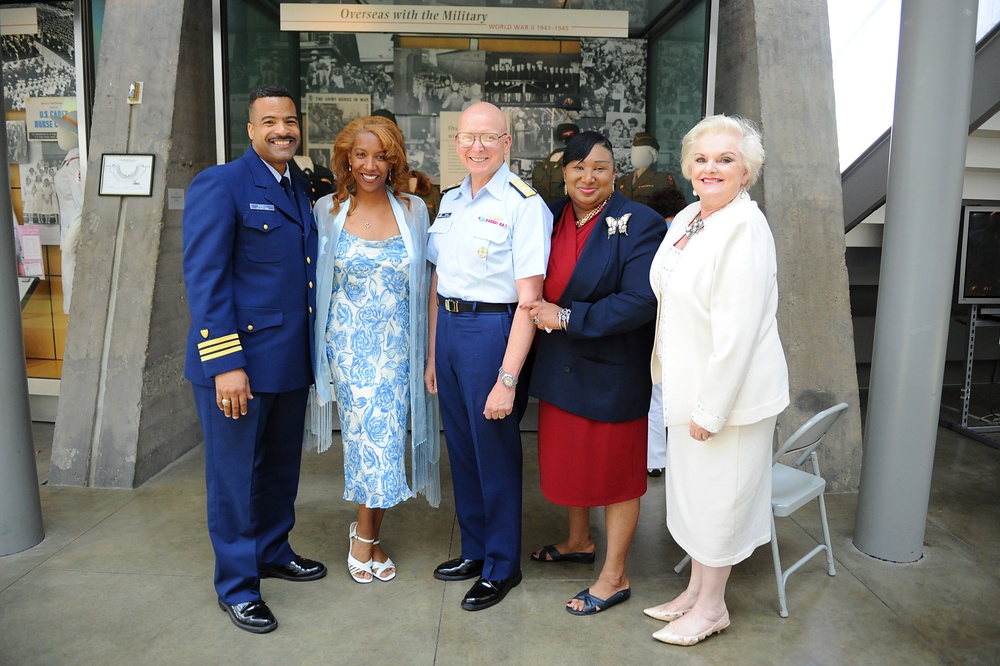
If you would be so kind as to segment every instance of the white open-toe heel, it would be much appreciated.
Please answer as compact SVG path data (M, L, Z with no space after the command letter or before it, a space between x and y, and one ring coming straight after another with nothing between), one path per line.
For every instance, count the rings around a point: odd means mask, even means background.
M387 558L385 562L380 562L372 560L371 565L373 576L384 582L391 581L396 575L396 567L391 558ZM380 545L380 540L375 540L374 545ZM393 571L383 575L383 572L389 569Z
M366 562L362 562L354 558L351 553L351 548L354 538L362 542L372 544L376 542L372 539L368 539L358 536L356 532L357 522L355 521L350 525L349 539L350 537L347 561L349 573L354 581L360 584L367 584L372 582L375 575L373 571L373 561L371 558ZM370 576L366 578L361 575L366 573Z

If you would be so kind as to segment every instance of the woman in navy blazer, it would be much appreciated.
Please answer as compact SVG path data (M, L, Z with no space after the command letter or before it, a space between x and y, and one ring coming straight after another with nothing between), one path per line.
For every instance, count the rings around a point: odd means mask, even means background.
M539 399L539 457L542 493L551 501L569 507L570 529L568 539L533 553L532 560L593 563L595 546L589 528L589 507L604 505L608 535L607 556L598 580L567 603L567 612L588 616L628 599L631 593L624 563L639 514L639 499L646 490L647 415L651 389L648 359L652 349L656 301L648 280L649 265L667 229L662 217L646 206L630 201L616 191L612 144L598 132L583 132L567 143L562 162L568 197L552 204L555 227L542 301L526 304L535 325L546 333L539 337L529 393Z

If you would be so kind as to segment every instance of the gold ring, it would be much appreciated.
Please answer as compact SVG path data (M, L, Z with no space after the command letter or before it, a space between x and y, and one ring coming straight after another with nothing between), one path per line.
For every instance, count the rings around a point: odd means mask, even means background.
M224 398L221 401L222 406L225 407L230 405L230 401L228 399Z

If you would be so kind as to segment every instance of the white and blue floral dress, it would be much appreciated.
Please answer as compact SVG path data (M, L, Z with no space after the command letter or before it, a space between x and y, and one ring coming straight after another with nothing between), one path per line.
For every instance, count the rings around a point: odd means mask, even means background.
M409 404L409 330L410 326L409 259L402 235L375 242L359 238L344 230L339 236L334 254L333 290L327 322L325 347L332 375L343 440L345 469L345 499L362 503L371 508L389 508L413 496L406 479L405 450Z

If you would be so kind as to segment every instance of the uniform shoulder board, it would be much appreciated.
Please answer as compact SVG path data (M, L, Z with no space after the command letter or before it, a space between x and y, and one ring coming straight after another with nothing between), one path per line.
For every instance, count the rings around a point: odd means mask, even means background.
M524 198L528 198L537 194L537 191L520 178L516 176L510 179L510 185L516 189Z
M460 181L456 183L445 188L441 190L441 194L444 194L448 192L461 186L462 182L463 181Z

